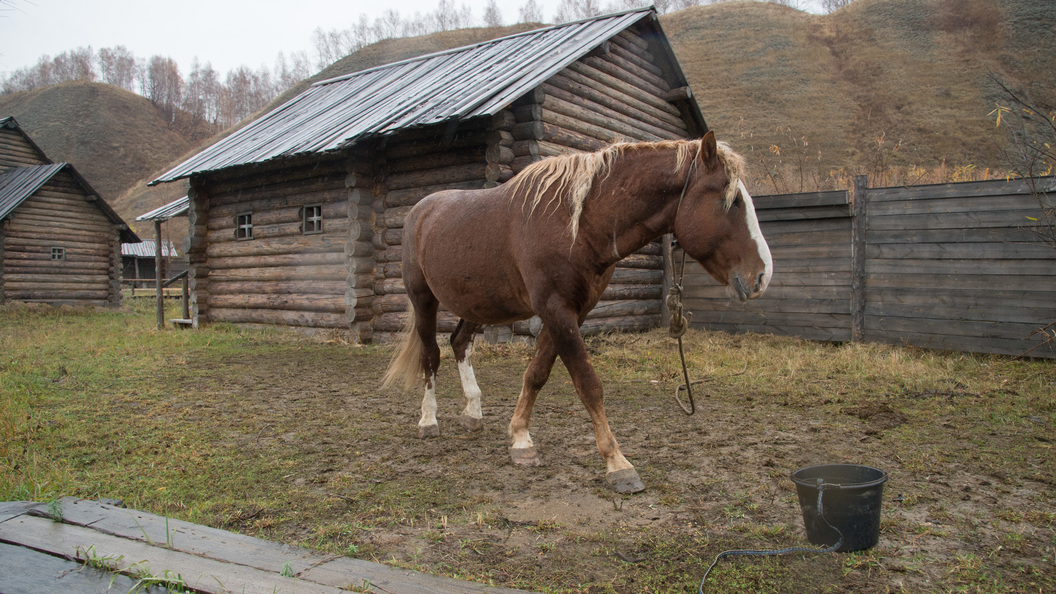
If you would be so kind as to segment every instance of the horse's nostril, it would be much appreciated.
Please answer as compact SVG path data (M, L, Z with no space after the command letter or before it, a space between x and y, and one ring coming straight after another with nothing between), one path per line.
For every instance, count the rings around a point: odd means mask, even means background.
M756 285L757 289L761 290L764 286L765 280L765 272L758 274Z

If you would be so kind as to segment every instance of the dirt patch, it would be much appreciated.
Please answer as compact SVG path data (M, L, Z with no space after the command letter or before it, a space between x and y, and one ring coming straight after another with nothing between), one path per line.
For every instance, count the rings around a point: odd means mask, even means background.
M907 420L906 416L899 412L892 409L886 404L871 404L848 409L847 412L864 421L870 427L866 431L866 435L874 435L881 431L898 427L905 423Z
M1052 470L1043 466L1049 443L1038 440L1037 465L997 469L988 454L1022 438L997 431L982 445L953 408L947 413L944 449L978 448L979 456L945 456L906 437L935 427L910 406L914 401L851 404L821 397L808 406L802 394L766 395L733 383L713 382L698 390L696 416L683 415L671 398L669 382L648 375L605 377L607 409L615 435L647 485L645 493L624 497L608 491L588 418L559 366L538 401L531 430L545 465L531 469L511 463L507 428L530 350L484 350L475 367L484 395L485 428L468 435L457 422L463 401L454 366L445 359L438 383L440 438L421 440L416 433L420 395L378 389L387 351L307 345L215 362L189 356L184 381L169 401L172 414L190 421L240 455L266 457L284 469L278 482L258 485L260 490L296 492L291 510L250 503L239 509L213 508L214 523L271 538L406 567L511 586L581 592L686 590L693 587L716 554L727 549L776 549L807 544L790 472L805 466L826 463L861 463L888 471L879 546L865 554L728 559L709 578L718 589L799 591L929 589L937 583L979 585L987 579L976 562L1005 564L1031 584L1052 584L1038 572L1051 561L1053 517ZM977 406L979 396L964 396L960 405Z

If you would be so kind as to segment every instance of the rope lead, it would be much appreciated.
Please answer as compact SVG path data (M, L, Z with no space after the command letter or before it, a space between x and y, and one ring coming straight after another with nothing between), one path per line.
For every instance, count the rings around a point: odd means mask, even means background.
M693 415L695 411L695 405L685 357L682 338L688 330L692 312L687 315L683 313L684 309L681 298L683 290L681 284L687 256L683 250L680 269L674 283L669 290L666 302L670 315L669 336L677 339L683 374L685 383L677 386L674 395L675 401L686 415ZM685 405L680 397L681 392L684 388L687 394L689 405Z
M829 547L821 549L806 547L793 547L777 550L728 550L718 554L704 574L698 588L698 594L704 594L703 585L709 574L722 558L734 556L774 556L795 553L805 553L824 554L834 552L844 543L844 537L841 531L826 520L822 510L822 499L825 486L822 478L817 478L818 487L817 510L818 516L823 521L839 535L837 542Z

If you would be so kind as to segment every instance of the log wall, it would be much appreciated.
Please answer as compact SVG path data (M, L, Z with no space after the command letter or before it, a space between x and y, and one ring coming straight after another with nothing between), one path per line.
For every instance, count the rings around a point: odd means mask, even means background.
M192 306L196 322L223 321L351 328L355 341L390 340L404 329L408 304L402 281L402 227L407 211L423 197L443 189L475 189L498 186L538 159L574 152L597 150L617 141L644 141L690 137L689 127L679 103L689 97L686 89L672 89L645 39L632 31L624 31L598 51L567 68L493 117L401 131L346 156L344 185L321 181L323 174L316 172L313 183L322 184L329 199L342 195L343 204L329 207L347 211L347 235L341 252L315 238L298 238L291 214L296 205L311 202L301 196L306 190L284 179L283 172L263 172L227 186L192 179L189 240L184 248L191 262ZM660 325L665 261L659 242L621 262L602 301L584 324L585 332L646 329ZM538 323L525 322L511 327L485 330L492 341L536 335ZM255 240L239 242L233 239L234 215L253 210ZM438 329L450 333L458 320L442 310ZM257 216L267 216L266 227L257 226ZM319 167L314 163L289 172Z
M734 332L749 331L833 341L865 340L945 350L1056 357L1056 346L1036 331L1056 321L1056 253L1031 231L1032 219L1043 219L1041 207L1056 208L1056 178L979 182L891 188L868 188L865 178L858 179L853 213L844 192L755 197L760 224L773 254L775 271L770 289L762 298L743 304L730 303L722 287L694 264L686 278L686 308L695 312L693 326Z
M0 237L0 296L2 300L116 307L120 305L121 260L119 230L94 203L95 196L86 196L74 179L66 172L57 175L7 216ZM65 260L52 260L52 248L64 248Z
M4 126L0 128L0 172L13 168L47 164L51 162L31 144L26 139L18 130Z
M357 177L342 160L287 170L270 170L208 180L192 180L189 215L189 236L183 247L192 266L189 280L192 291L191 309L194 323L223 322L353 330L358 304L354 281L365 272L356 255L363 255L363 232L359 206L355 204ZM323 217L321 233L304 233L302 223L304 206L320 204ZM252 216L252 239L236 238L236 218L244 213ZM366 244L370 243L368 223Z
M417 131L409 131L394 137L376 153L377 180L375 209L376 215L373 240L374 275L372 309L374 337L380 341L392 341L405 327L408 305L402 278L402 236L404 219L411 208L427 195L446 189L477 189L498 184L510 177L509 166L502 161L508 159L509 135L500 133L508 122L512 126L512 115L505 112L490 121L469 122L453 130L441 126ZM441 310L437 328L442 332L453 332L457 320L451 313Z

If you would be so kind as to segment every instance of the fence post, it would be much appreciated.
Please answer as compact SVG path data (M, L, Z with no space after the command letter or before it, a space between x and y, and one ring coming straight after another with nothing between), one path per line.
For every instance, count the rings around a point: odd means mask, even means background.
M851 306L851 342L863 342L865 333L865 281L866 241L868 186L868 176L860 175L854 177L854 196L851 232L852 252Z
M156 293L157 307L157 330L164 330L164 312L163 289L162 285L163 279L163 269L162 264L163 260L162 249L161 222L160 219L154 221L156 255L155 266Z

